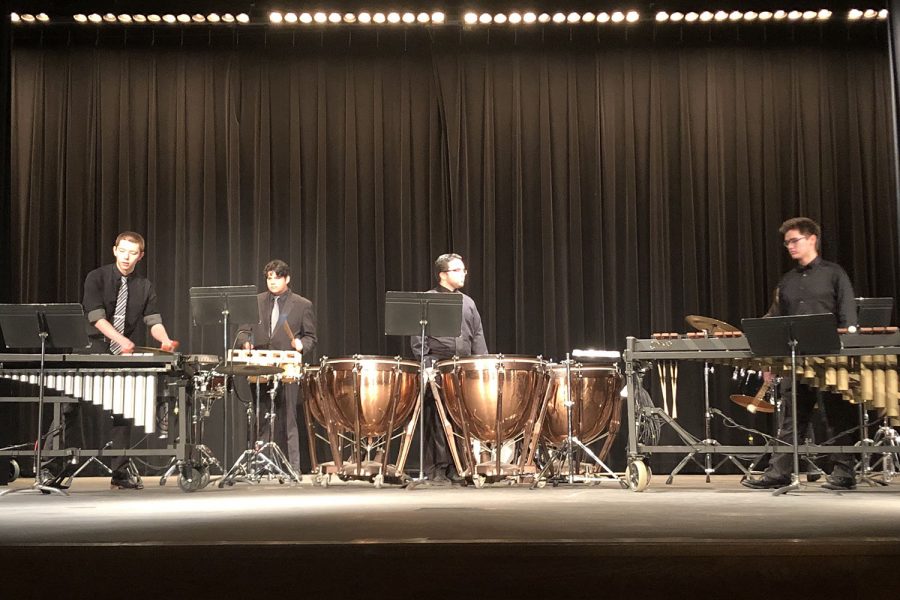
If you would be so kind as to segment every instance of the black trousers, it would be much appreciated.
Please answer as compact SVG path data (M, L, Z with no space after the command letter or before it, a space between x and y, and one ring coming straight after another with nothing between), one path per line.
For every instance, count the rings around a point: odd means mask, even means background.
M285 452L292 467L301 472L311 472L311 460L307 443L300 443L305 440L305 421L298 383L288 383L278 387L275 399L274 441ZM264 442L270 441L270 430L268 421L264 420L264 415L270 410L271 404L269 392L269 384L260 386L261 401L260 408L260 439ZM255 398L257 392L255 383L250 385Z
M802 445L816 406L824 413L828 438L852 428L858 424L858 407L846 401L837 394L818 391L804 384L797 384L797 418L798 440ZM791 391L792 382L786 379L782 384L782 401L784 409L784 418L777 438L788 443L793 443L793 421L791 407L792 396ZM764 474L773 478L788 478L793 471L793 455L789 453L779 453L774 455ZM854 477L853 455L834 453L830 455L833 475L841 477ZM858 437L858 433L846 433L833 440L834 445L853 445Z

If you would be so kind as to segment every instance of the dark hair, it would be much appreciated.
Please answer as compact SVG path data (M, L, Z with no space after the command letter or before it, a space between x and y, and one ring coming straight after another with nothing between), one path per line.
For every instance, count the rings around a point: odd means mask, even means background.
M821 246L821 229L818 223L807 217L794 217L783 222L778 231L782 236L792 230L798 230L803 236L815 235L817 239L816 242L817 251Z
M268 277L268 272L274 272L277 277L286 277L290 276L290 269L288 264L280 259L274 259L265 265L263 272L264 277Z
M447 253L439 256L434 262L433 268L435 277L438 281L441 272L446 272L448 269L449 263L454 260L463 260L461 255L454 253Z
M125 231L120 233L117 237L115 242L114 247L117 247L122 240L123 240L138 244L141 252L144 252L145 246L145 241L143 237L139 234L135 232L129 231Z

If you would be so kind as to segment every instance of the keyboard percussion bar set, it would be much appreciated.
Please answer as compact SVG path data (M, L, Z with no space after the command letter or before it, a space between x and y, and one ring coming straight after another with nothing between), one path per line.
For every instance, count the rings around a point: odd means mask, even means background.
M655 371L662 374L660 378L661 389L672 390L678 383L672 380L672 366L684 361L723 366L746 372L770 372L776 377L791 377L791 357L756 356L751 350L748 340L737 328L711 318L706 321L721 325L716 327L694 322L688 316L687 321L703 331L684 334L670 333L654 333L649 339L627 338L624 359L627 390L628 434L628 477L633 489L643 489L650 476L644 457L651 453L678 454L734 455L771 452L790 453L794 449L789 445L747 446L743 445L722 445L712 440L699 440L679 426L673 415L638 400L644 376ZM898 387L898 356L900 352L900 333L896 327L873 327L852 332L839 328L841 348L837 354L797 358L796 380L818 390L839 393L844 400L870 410L878 410L886 425L900 425L900 391ZM684 445L663 445L641 443L647 421L654 419L671 425ZM863 454L878 453L878 447L867 444L852 446L829 446L813 444L800 444L799 452L809 454L826 452ZM757 393L760 399L744 396L731 398L752 412L772 412L773 408ZM677 398L668 398L673 406Z

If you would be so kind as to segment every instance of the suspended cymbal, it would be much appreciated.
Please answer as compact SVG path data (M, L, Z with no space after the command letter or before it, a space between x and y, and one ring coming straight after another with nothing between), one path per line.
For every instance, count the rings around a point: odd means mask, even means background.
M752 396L738 395L731 395L730 399L736 404L743 407L751 413L774 413L775 406L763 399Z
M275 366L268 366L249 364L232 364L215 369L216 372L224 375L243 376L254 376L275 375L283 372L283 368Z
M741 332L738 328L726 322L710 317L695 315L687 315L684 320L689 326L693 327L699 331L705 331L711 334L718 332Z

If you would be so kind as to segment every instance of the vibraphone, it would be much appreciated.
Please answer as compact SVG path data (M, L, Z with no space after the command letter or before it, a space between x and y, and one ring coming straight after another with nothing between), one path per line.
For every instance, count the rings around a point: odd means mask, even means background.
M646 486L646 467L643 463L645 454L656 453L684 454L686 450L702 454L722 454L726 455L773 452L791 453L792 446L739 446L688 442L684 445L649 445L640 443L640 429L645 419L659 413L660 409L639 406L636 396L640 370L648 363L663 361L697 361L758 371L771 371L779 376L790 377L791 357L758 357L753 354L746 338L739 334L729 334L680 336L676 334L657 334L649 339L627 338L624 357L628 399L628 460L629 477L632 488L638 490ZM879 409L892 425L900 422L898 379L898 356L900 352L900 334L896 328L876 328L841 334L842 350L836 355L798 357L797 380L815 388L839 393L846 401L863 405L868 410ZM813 444L801 444L800 453L836 452L841 453L873 453L874 446L825 446Z
M92 355L88 354L47 354L45 358L45 402L57 403L63 400L88 402L103 408L107 412L130 420L147 434L157 433L156 406L158 397L175 397L180 415L186 415L186 396L182 378L184 374L182 356L177 354ZM183 418L179 420L179 429L176 440L165 448L152 449L60 449L56 446L43 452L44 456L68 456L74 453L83 456L175 456L180 459L188 457L191 450ZM40 354L0 354L0 378L33 386L35 394L39 383ZM1 455L31 455L33 450L0 450ZM10 397L6 400L23 402L36 401L31 397Z

